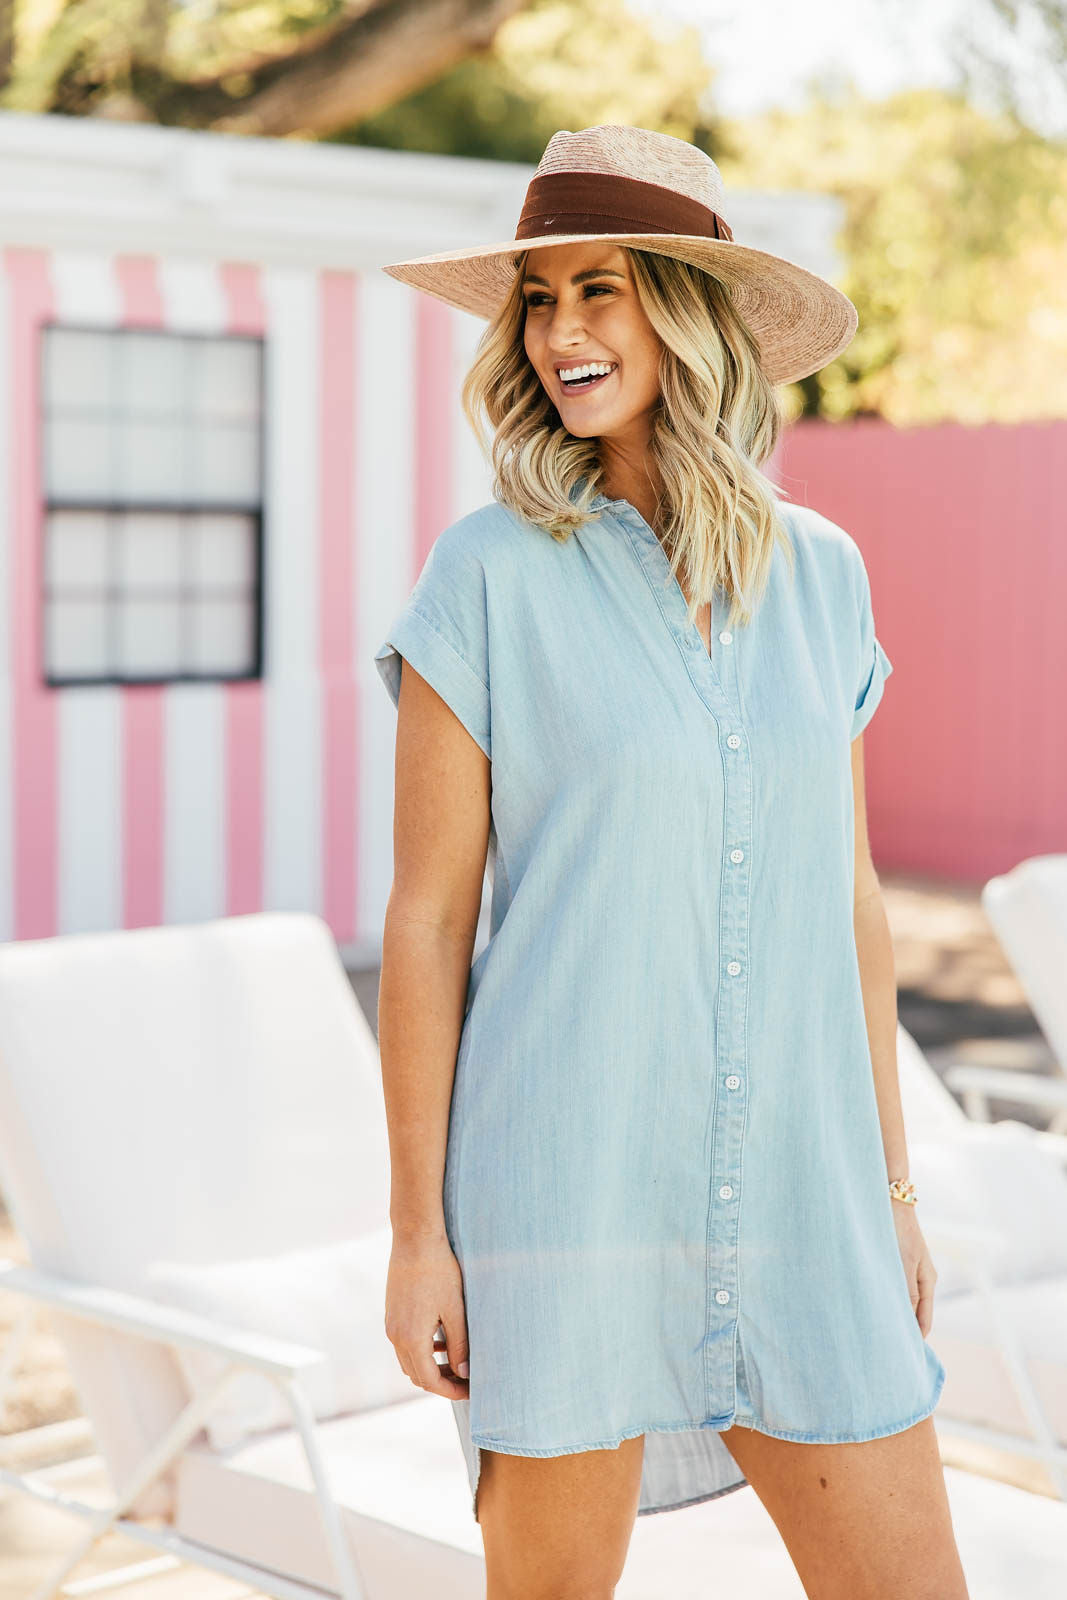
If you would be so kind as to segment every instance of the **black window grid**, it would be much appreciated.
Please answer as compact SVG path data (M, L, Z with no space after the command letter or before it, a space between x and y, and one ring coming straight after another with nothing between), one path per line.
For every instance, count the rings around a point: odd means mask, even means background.
M265 340L261 336L78 323L50 318L41 323L38 347L40 408L38 434L40 482L47 484L48 407L45 397L45 363L49 330L85 332L117 339L129 334L192 341L247 343L257 351L256 386L259 400L257 438L257 499L253 502L129 498L120 500L51 494L47 487L43 496L39 558L40 673L45 687L120 685L146 686L185 682L236 682L261 680L263 676L264 603L264 471L266 440ZM190 601L251 594L251 658L247 670L226 672L216 670L128 673L114 666L118 653L118 607L125 598L169 598L177 600L184 650L188 638ZM107 672L77 674L52 672L46 663L48 603L55 596L78 599L78 585L65 584L55 592L45 573L44 545L52 512L89 512L106 518L108 577L104 585L85 585L85 594L105 600L110 666ZM132 585L118 582L117 553L119 519L138 514L178 516L182 534L180 545L183 571L177 586ZM210 515L246 517L252 527L252 574L250 584L238 586L192 583L189 571L190 530L198 517ZM135 413L119 410L106 413L109 419ZM64 415L77 415L76 407L64 408ZM185 421L186 412L174 412L175 417Z

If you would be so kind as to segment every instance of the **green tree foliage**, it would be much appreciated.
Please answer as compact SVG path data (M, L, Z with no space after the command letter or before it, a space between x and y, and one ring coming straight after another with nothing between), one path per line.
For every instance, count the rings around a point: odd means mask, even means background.
M714 72L705 55L697 29L677 25L663 26L628 12L622 0L534 0L499 27L490 48L410 96L332 136L338 141L536 164L552 132L614 121L648 127L686 138L713 153L724 143L722 131L707 114Z
M13 0L0 0L0 106L19 111L50 111L267 136L324 137L442 77L452 66L487 47L500 24L522 6L525 0L26 0L18 11ZM13 44L4 57L4 17Z
M856 303L861 319L856 337L841 357L805 385L805 409L834 417L876 411L901 426L953 418L973 423L1067 416L1067 144L1041 138L1009 112L987 116L954 93L920 89L871 103L850 90L831 102L813 99L801 112L773 113L731 124L733 156L721 162L727 185L817 190L841 196L847 219L838 244L848 266L839 283Z

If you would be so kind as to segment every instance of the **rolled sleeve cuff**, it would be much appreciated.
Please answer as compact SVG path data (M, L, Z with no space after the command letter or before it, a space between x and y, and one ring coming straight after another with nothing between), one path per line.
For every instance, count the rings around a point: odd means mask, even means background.
M490 697L488 687L451 645L420 612L409 610L393 625L389 637L374 654L375 664L394 705L398 705L401 676L401 657L405 658L449 706L487 757L491 759L490 716Z
M862 695L855 709L852 723L851 736L853 740L864 730L881 701L886 680L894 668L877 637L874 642L874 659L870 676Z

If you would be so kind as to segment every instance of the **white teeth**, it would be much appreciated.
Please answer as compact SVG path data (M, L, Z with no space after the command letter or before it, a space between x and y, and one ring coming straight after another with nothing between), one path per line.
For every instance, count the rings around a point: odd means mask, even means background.
M604 375L615 369L616 363L593 363L569 369L560 369L559 374L561 381L575 380L595 375Z

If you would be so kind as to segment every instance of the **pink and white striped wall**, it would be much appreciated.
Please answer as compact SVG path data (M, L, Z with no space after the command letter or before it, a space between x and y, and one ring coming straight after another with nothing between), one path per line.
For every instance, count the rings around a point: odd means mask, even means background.
M311 909L324 915L346 954L375 949L391 877L392 742L396 719L370 659L380 634L401 604L437 530L487 498L484 465L458 406L458 385L482 325L378 274L339 269L8 245L0 261L0 817L0 938L33 938L68 932L200 919L266 908ZM265 334L264 679L256 683L45 687L40 673L42 494L39 459L38 326L47 317L86 324Z

